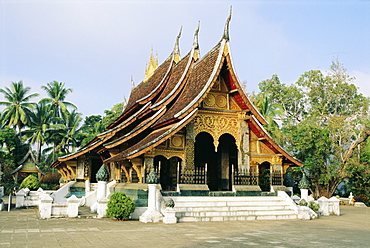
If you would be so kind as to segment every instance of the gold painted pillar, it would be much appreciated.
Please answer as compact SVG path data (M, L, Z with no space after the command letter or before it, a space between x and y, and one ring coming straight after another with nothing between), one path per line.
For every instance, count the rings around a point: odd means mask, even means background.
M272 158L272 162L270 172L271 170L271 177L270 175L271 181L272 179L271 185L282 185L283 183L283 173L282 158L281 156L277 156Z
M135 171L136 171L139 182L140 183L144 182L143 181L143 176L142 178L143 172L142 173L143 166L143 162L141 158L133 158L135 159L131 159L132 167ZM131 179L132 181L132 178Z
M184 171L187 170L194 169L195 167L194 163L195 153L195 144L194 125L194 121L191 121L186 127L186 133L185 148L185 152Z
M240 118L240 144L238 147L238 169L242 171L249 171L250 169L250 154L249 156L250 148L250 138L249 127L245 120L244 119L246 118Z

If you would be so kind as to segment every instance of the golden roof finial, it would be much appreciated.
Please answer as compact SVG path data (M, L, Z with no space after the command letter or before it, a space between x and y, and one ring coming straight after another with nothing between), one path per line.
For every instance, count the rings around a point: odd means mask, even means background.
M152 46L149 61L149 63L147 63L147 67L145 73L145 77L143 81L147 81L153 74L155 70L156 70L158 66L158 53L156 53L156 56L157 58L154 58L153 53L153 48Z
M200 20L198 23L198 26L196 30L194 35L194 39L193 44L194 54L193 56L194 60L198 60L200 56L199 55L199 46L198 37L200 26Z
M176 64L179 60L180 62L180 54L179 41L181 36L182 30L182 25L179 32L179 33L176 39L176 41L173 52L173 59Z
M229 40L229 24L231 19L232 11L232 6L230 6L230 13L226 21L224 30L223 39Z

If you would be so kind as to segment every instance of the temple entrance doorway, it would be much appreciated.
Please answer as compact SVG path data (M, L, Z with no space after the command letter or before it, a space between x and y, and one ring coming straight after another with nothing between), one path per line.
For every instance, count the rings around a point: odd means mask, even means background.
M270 191L270 163L268 162L264 162L260 164L258 168L259 170L259 185L262 191Z
M232 168L237 169L237 149L235 139L232 135L228 134L224 134L219 138L218 142L217 153L216 151L213 138L210 134L205 132L202 132L197 135L195 145L195 168L204 168L207 163L207 184L210 191L230 191L232 188Z
M217 155L215 151L215 147L214 145L213 138L210 134L205 132L201 132L196 136L195 147L195 165L196 169L200 168L204 169L207 164L207 173L206 182L210 190L214 191L218 190L218 185L220 170L219 166L217 162Z
M172 157L169 159L167 159L163 156L159 155L154 157L154 167L156 172L159 177L162 190L167 191L176 191L177 184L178 180L178 173L181 173L181 159L177 157Z
M219 139L219 143L217 151L218 155L218 161L221 172L221 176L219 185L218 190L224 191L228 191L232 190L232 176L233 176L232 172L234 166L234 170L237 170L237 148L235 139L232 135L228 134L223 134Z
M91 159L91 163L92 162L90 169L91 167L90 182L93 183L97 183L96 175L102 164L102 163L101 159L93 159L95 158Z

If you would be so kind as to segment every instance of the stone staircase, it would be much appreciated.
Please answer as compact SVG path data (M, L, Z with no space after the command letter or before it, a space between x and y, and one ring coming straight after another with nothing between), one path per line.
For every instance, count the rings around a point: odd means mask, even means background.
M171 197L175 203L176 216L179 222L215 221L255 220L271 220L294 219L298 218L296 211L284 197L277 196L245 197L202 197Z

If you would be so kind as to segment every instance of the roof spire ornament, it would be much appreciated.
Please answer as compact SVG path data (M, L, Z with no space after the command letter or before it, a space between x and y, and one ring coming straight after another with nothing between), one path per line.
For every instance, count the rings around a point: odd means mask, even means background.
M154 58L153 53L153 46L151 49L150 59L149 57L149 64L148 62L147 67L145 73L145 77L143 81L147 81L154 73L154 72L158 67L158 54L156 54L157 58Z
M194 52L193 56L194 60L198 60L199 58L199 46L198 37L200 26L200 21L198 21L198 26L195 32L194 37L193 46Z
M229 24L231 19L232 11L232 6L230 6L230 13L226 21L224 30L223 39L228 40L229 40Z
M135 87L135 84L133 78L133 76L131 76L131 89L132 91Z
M179 42L181 35L182 31L182 27L181 25L180 30L178 36L177 36L174 48L173 55L173 59L176 64L179 60L180 62L180 53Z

